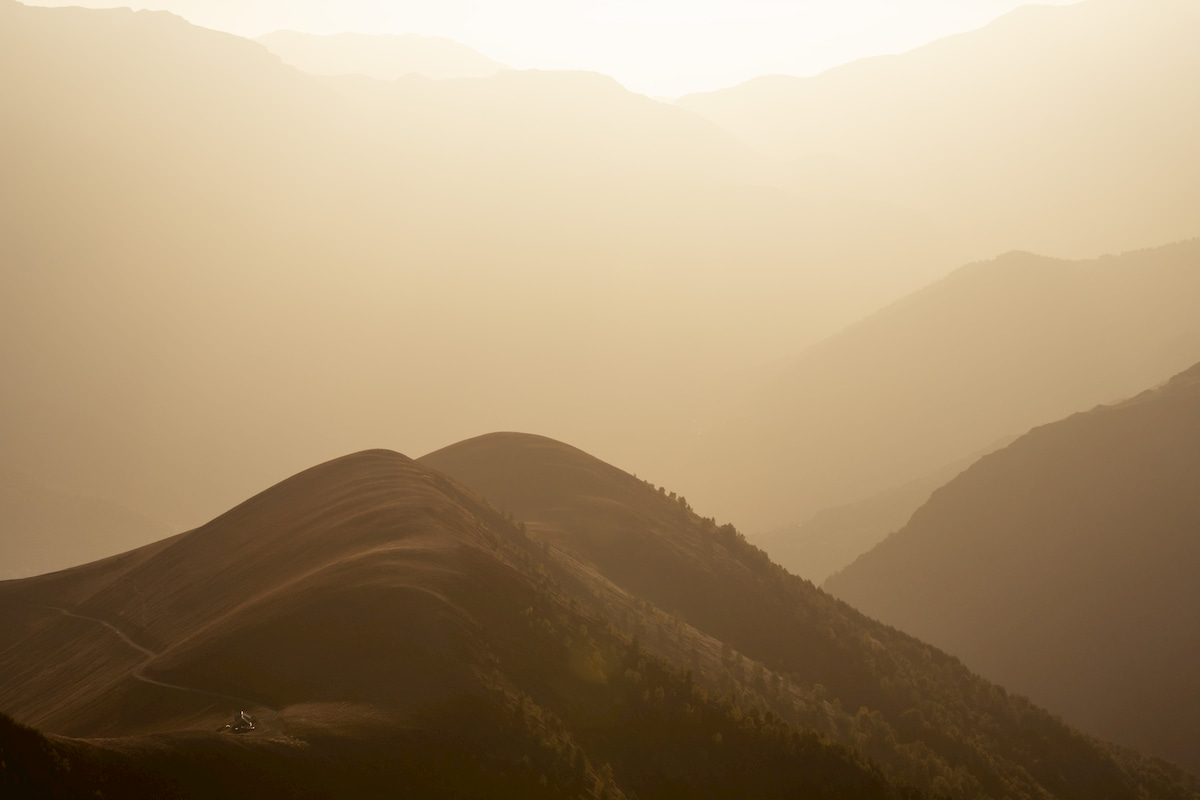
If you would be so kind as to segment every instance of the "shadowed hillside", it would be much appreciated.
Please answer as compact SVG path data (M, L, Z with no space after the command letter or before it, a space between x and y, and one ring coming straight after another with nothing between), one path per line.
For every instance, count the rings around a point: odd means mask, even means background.
M1075 733L1028 702L974 676L956 660L897 631L874 622L775 565L731 528L693 515L685 501L557 441L521 434L490 434L426 455L419 461L447 473L522 520L573 571L589 605L638 635L648 648L691 667L695 675L784 719L815 727L860 749L899 779L947 796L1089 797L1101 790L1119 796L1133 791L1130 771L1146 776L1127 755ZM1176 791L1160 784L1149 792Z
M1196 236L1200 201L1200 160L1192 144L1200 134L1200 113L1189 99L1200 93L1200 51L1193 45L1200 32L1200 10L1192 0L1088 0L1068 6L1023 6L979 30L948 37L900 55L871 58L838 67L812 78L762 77L730 89L680 98L678 104L704 115L745 139L794 158L797 182L828 180L829 174L854 180L858 190L910 206L950 222L997 250L1017 248L1077 259Z
M1037 701L1087 730L1200 769L1200 704L1194 676L1200 667L1200 644L1193 622L1200 609L1200 595L1195 578L1200 563L1200 367L1196 365L1159 388L1119 404L1097 408L1036 429L1003 450L986 457L934 494L904 527L825 584L831 591L884 622L899 626L962 657L968 665Z

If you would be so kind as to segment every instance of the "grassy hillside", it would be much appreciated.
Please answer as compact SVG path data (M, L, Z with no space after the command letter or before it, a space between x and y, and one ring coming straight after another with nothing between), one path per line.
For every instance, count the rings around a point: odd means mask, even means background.
M849 748L755 711L748 718L733 700L694 683L691 675L648 653L590 612L552 576L560 568L523 530L449 480L395 453L374 450L318 466L256 496L204 527L108 560L47 576L0 584L0 704L20 720L59 735L44 739L5 720L0 745L13 762L0 775L17 796L67 796L84 782L108 796L208 797L240 790L273 796L393 796L398 792L427 797L676 797L700 792L709 797L873 797L914 796ZM258 727L243 736L216 731L239 710L250 712Z
M934 793L960 797L1090 797L1100 790L1110 796L1136 796L1142 785L1153 794L1188 796L1197 789L1185 773L1087 738L1027 701L975 676L956 659L894 629L871 620L776 565L729 526L719 526L690 512L687 502L569 446L537 436L492 433L422 457L421 462L449 474L528 524L529 531L570 570L563 584L581 587L574 593L668 659L690 666L694 675L760 709L797 724L821 730L876 760L891 776Z
M130 786L153 784L161 796L202 797L243 789L276 796L360 796L641 797L1088 797L1196 797L1199 786L1186 773L1080 735L1035 707L972 675L956 660L864 617L769 562L733 530L694 516L684 501L569 447L538 437L499 435L470 441L428 459L444 466L463 458L514 489L521 520L497 510L442 473L388 451L369 451L329 462L282 482L198 529L107 560L46 576L0 583L0 707L51 735L46 744L17 729L23 769L53 751L118 796ZM239 710L250 712L258 727L242 736L216 731Z

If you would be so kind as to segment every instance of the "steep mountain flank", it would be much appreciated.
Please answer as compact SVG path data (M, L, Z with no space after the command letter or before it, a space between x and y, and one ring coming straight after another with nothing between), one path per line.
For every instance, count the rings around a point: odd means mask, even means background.
M1038 428L1002 450L986 457L934 494L903 528L826 582L827 589L868 613L959 655L969 666L1063 715L1066 720L1096 734L1200 768L1200 702L1194 678L1200 666L1200 642L1193 622L1200 609L1200 594L1195 577L1200 563L1200 368L1200 364L1126 402L1096 408Z
M1074 732L1032 705L971 674L960 662L884 625L872 621L772 563L733 529L695 516L685 501L566 445L540 437L520 434L492 434L463 442L423 457L420 461L454 477L518 518L590 588L584 600L641 637L648 648L691 666L695 674L784 718L817 727L861 749L899 779L951 796L1087 796L1101 789L1124 795L1138 780L1125 770L1145 775L1124 754ZM1172 791L1160 784L1150 792Z

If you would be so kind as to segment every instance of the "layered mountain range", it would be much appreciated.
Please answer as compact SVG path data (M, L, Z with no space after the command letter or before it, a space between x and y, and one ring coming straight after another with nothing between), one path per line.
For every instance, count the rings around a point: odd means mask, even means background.
M711 425L693 458L702 475L689 490L709 505L744 509L736 518L758 530L807 521L821 510L890 493L915 481L946 480L972 460L1028 429L1077 411L1130 396L1186 368L1200 356L1200 324L1192 302L1200 293L1200 239L1175 245L1087 261L1065 261L1018 252L966 266L814 346L778 370L781 375ZM902 510L889 516L898 526L906 520ZM909 502L909 513L923 500L918 492ZM804 574L802 562L786 561L785 565Z
M980 30L808 79L770 78L670 105L631 93L601 74L504 69L438 41L439 66L421 58L427 40L272 36L258 42L194 26L166 12L37 8L0 0L0 715L0 795L666 798L1200 798L1196 635L1198 433L1200 234L1197 8L1185 0L1103 0L1017 11Z
M958 217L864 190L847 174L792 181L788 168L692 111L630 93L601 75L528 71L442 81L313 76L286 66L257 43L193 26L166 13L34 8L0 4L0 107L9 212L2 220L3 357L9 378L0 389L5 467L74 494L96 497L181 529L199 524L277 475L381 441L417 453L486 429L538 429L670 482L711 512L756 533L806 522L826 509L866 500L934 474L1036 424L1129 394L1195 361L1194 323L1169 302L1191 295L1188 246L1074 266L1017 255L968 269L882 314L899 326L847 325L961 265L1034 240L979 237ZM918 445L873 435L872 421L909 413L892 395L955 398L958 372L921 359L934 327L894 309L918 306L940 295L944 336L987 348L1000 390L965 399L940 433L913 419ZM1128 132L1130 158L1175 153L1171 174L1182 180L1194 170L1193 149L1169 149L1155 137L1187 135L1187 68L1152 92L1135 69L1124 80L1155 110ZM1055 249L1079 255L1196 235L1184 226L1151 227L1125 237L1095 214L1091 244ZM968 70L971 48L943 45L924 52L936 74L1002 74L992 56L1021 48L982 48ZM1151 37L1122 51L1137 64L1188 63L1182 20L1176 37ZM1021 14L997 24L1007 43L1022 31L1068 46L1087 25L1026 26ZM1117 180L1100 197L1128 221L1142 215L1148 196ZM1031 91L1007 98L1006 114L1056 130ZM858 364L830 380L821 353L858 348ZM999 220L993 209L947 190L954 212ZM1072 157L1101 171L1116 158L1109 149L1081 148ZM1157 31L1180 9L1155 2L1140 11ZM958 330L954 309L966 320L991 316L998 328ZM987 301L988 282L1012 306ZM849 346L870 330L882 339ZM1084 186L1058 176L1051 187Z
M0 134L7 213L1 220L4 384L2 392L6 466L73 492L103 497L180 528L197 525L277 475L375 443L397 418L423 420L403 433L406 450L419 452L496 428L540 429L640 459L672 453L702 408L733 390L712 377L797 346L958 264L967 255L939 225L887 204L772 188L770 162L697 115L626 91L608 77L585 73L508 71L486 79L430 80L311 76L287 66L256 42L192 26L167 13L28 7L8 0L0 5ZM261 457L235 456L249 440Z

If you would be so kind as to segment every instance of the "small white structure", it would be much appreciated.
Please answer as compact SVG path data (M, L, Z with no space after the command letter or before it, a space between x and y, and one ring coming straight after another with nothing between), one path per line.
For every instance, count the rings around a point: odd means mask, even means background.
M244 711L239 711L235 716L232 722L225 725L219 730L220 732L229 731L235 733L244 733L252 731L256 729L253 719Z

